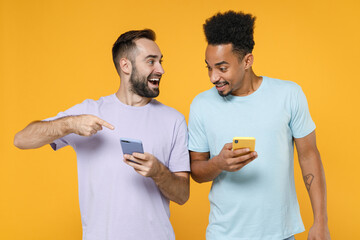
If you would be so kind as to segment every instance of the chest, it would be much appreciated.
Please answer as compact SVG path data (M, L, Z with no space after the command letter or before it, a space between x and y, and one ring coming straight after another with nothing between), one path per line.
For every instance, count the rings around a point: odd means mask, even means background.
M203 120L205 133L209 142L211 153L217 154L222 148L225 143L232 142L233 137L255 137L257 147L263 145L284 140L291 141L291 130L289 125L291 118L291 112L286 101L276 101L269 99L266 101L261 101L261 103L253 101L241 102L231 103L233 102L224 102L218 105L212 105L209 109L203 116Z
M92 137L88 137L74 136L72 144L77 151L92 152L99 156L107 156L117 158L123 154L120 143L120 138L130 138L140 140L142 143L144 151L153 155L167 166L169 161L171 150L172 148L175 130L174 122L167 121L160 115L145 111L133 112L131 114L121 111L105 112L99 111L93 113L113 125L115 129L111 130L104 128Z

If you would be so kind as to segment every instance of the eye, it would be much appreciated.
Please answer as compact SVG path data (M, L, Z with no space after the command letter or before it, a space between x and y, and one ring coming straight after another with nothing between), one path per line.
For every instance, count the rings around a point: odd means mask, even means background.
M207 71L211 71L212 70L210 66L206 65L205 67L209 70Z
M161 65L163 62L162 58L159 62Z
M155 61L151 59L152 60L150 60L147 62L151 65L153 65Z
M225 72L227 71L227 68L225 67L220 67L220 71Z

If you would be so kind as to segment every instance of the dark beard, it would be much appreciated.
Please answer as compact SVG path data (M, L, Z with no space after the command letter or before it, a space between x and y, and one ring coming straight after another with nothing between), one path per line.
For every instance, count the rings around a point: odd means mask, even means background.
M222 97L225 97L229 96L232 92L233 91L229 91L229 92L225 94L223 92L219 92L218 90L218 94Z
M222 92L218 91L218 93L221 97L225 97L229 96L232 92L232 89L231 88L229 92L225 94ZM218 81L214 83L215 85L220 82ZM226 84L230 84L226 81L225 82Z
M136 68L133 63L132 70L132 72L130 77L131 89L132 92L140 96L148 98L154 98L158 96L159 94L159 88L151 89L148 86L148 77L142 76L140 76L136 69Z

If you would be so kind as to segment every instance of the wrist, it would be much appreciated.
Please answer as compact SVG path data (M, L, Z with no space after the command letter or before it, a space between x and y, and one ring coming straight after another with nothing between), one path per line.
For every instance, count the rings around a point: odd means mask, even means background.
M218 164L222 161L220 159L222 158L218 155L214 156L213 158L209 159L209 162L213 167L216 171L221 172L223 170L220 164Z
M326 224L327 226L328 222L328 218L327 215L322 215L318 216L315 216L314 219L314 223L317 224Z
M167 168L160 162L157 159L156 162L157 167L156 167L154 172L153 175L149 176L158 184L161 184L165 180L166 182L166 172Z
M61 122L60 123L61 125L62 135L66 135L72 133L76 132L75 131L74 124L74 120L75 116L69 116L64 118L63 118Z

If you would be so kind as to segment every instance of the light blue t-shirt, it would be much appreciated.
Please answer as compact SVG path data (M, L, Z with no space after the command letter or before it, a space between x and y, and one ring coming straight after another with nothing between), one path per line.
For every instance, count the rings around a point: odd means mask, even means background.
M250 95L242 97L231 96L221 97L215 87L198 95L193 101L191 105L189 121L189 150L196 152L210 152L211 158L219 154L225 143L230 143L234 137L255 137L258 158L237 172L231 172L223 171L213 182L209 196L210 204L210 210L209 223L206 234L207 240L277 240L284 239L304 230L299 210L294 181L294 145L293 138L303 138L316 129L310 115L306 98L300 87L296 83L263 77L263 81L258 89Z
M134 107L124 104L114 95L103 97L96 101L88 100L69 109L48 120L71 115L90 114L97 116L113 125L116 129L110 130L105 127L90 138L74 134L70 134L54 141L51 145L56 150L68 145L72 146L76 152L77 158L80 209L83 231L83 240L112 240L135 239L160 240L175 240L174 232L169 219L169 200L164 196L151 178L140 175L134 169L123 162L123 155L120 143L122 137L142 140L144 151L152 154L172 172L190 171L189 155L187 147L188 138L186 122L184 116L174 109L164 105L153 99L147 105L140 107Z

